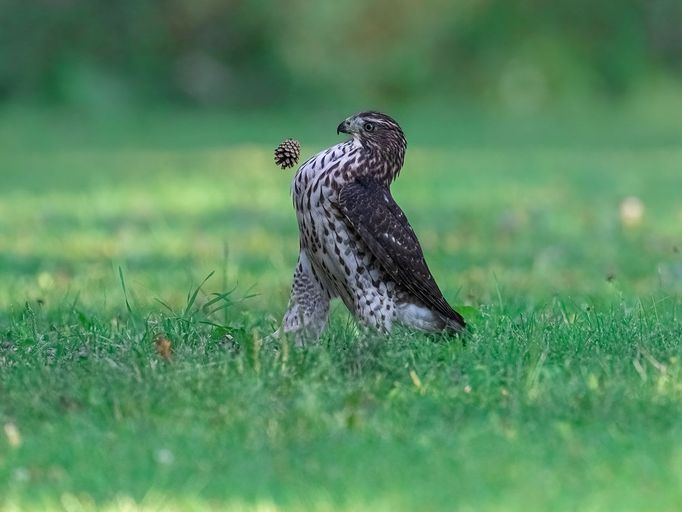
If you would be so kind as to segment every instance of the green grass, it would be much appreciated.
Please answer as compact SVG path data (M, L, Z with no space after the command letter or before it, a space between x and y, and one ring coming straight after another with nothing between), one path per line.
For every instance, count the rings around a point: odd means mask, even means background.
M421 239L431 267L450 302L466 307L473 328L465 343L399 331L387 339L360 333L339 304L334 309L331 328L319 345L302 350L268 341L284 309L297 249L296 228L289 192L290 173L275 169L270 152L283 136L299 137L306 155L336 141L332 129L345 112L304 118L289 114L262 116L159 112L110 120L83 118L70 114L5 111L0 123L0 509L157 510L407 510L679 510L682 506L682 359L680 314L682 285L682 171L679 121L592 113L553 118L509 118L471 113L436 116L414 113L400 117L411 141L406 168L393 190ZM629 194L641 198L646 211L639 225L625 227L619 215L619 203ZM153 340L162 333L174 348L170 362L159 356Z

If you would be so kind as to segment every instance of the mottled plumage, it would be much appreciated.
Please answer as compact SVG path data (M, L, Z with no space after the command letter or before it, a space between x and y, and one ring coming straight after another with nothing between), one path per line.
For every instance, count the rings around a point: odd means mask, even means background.
M338 126L337 131L352 135L351 139L319 153L303 164L294 177L292 191L300 233L300 253L295 272L289 307L283 319L283 331L294 335L298 344L317 339L326 325L330 299L339 297L353 314L363 323L382 332L390 332L395 322L425 331L460 331L464 326L464 320L445 300L427 266L419 242L406 217L391 195L389 187L402 168L407 142L399 125L389 116L376 112L365 112L350 117Z

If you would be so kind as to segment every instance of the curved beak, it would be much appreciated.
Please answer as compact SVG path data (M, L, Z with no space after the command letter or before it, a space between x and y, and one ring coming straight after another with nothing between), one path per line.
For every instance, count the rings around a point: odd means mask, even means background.
M349 130L349 125L348 120L345 120L337 126L337 135L341 133L350 133Z

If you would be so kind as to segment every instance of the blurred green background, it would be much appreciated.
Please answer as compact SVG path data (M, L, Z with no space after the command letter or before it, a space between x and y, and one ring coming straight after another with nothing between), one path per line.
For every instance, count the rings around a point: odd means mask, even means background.
M148 298L169 293L183 297L185 286L148 271L163 260L164 277L193 270L190 281L223 265L223 246L230 246L231 278L240 277L244 286L276 284L278 294L258 303L277 312L286 300L291 262L297 248L295 223L288 196L289 174L278 173L270 161L272 148L286 136L301 139L304 157L339 141L333 128L350 113L372 108L388 111L400 121L410 141L406 169L396 186L411 217L424 215L436 238L423 242L432 255L439 239L481 222L476 237L493 236L481 226L523 223L537 247L544 244L530 222L543 207L569 225L590 214L607 224L617 218L618 202L631 194L644 200L647 221L670 232L679 221L674 193L682 119L682 4L678 0L568 1L528 0L404 1L280 2L272 0L176 0L161 2L138 0L3 0L0 4L0 173L2 178L0 275L6 276L0 308L40 294L39 275L58 293L87 286L86 276L111 277L116 265L143 272ZM448 261L465 262L476 243L460 243ZM473 262L502 253L489 240L471 257ZM573 225L578 244L595 247L610 240L601 236L594 245ZM491 289L471 291L477 302L489 300ZM436 192L418 197L417 181ZM565 205L547 198L562 192L568 195ZM605 260L597 271L601 275L616 264ZM447 269L453 285L465 279ZM557 228L547 233L566 244ZM255 236L261 241L251 248L245 241ZM601 215L590 213L590 196ZM191 259L199 254L206 258L200 266ZM518 253L542 250L516 246ZM585 278L576 289L595 282ZM542 291L543 277L533 289ZM119 286L114 278L106 289Z
M428 0L417 3L406 0L321 2L261 0L122 0L114 2L103 0L2 0L0 8L0 101L33 101L106 110L159 103L243 108L248 107L273 108L285 105L323 105L346 102L356 105L392 105L429 100L471 102L522 110L534 110L555 104L591 100L609 101L645 91L676 89L682 70L682 4L677 0L566 1L538 0Z

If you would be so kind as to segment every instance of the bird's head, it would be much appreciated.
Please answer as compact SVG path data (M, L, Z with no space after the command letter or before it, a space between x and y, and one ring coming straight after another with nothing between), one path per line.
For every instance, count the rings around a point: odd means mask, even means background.
M381 149L389 149L404 152L407 144L404 134L400 126L394 119L387 115L382 113L371 111L356 114L349 117L339 124L337 128L337 133L348 133L365 147Z
M403 165L407 142L401 128L397 122L388 115L372 111L352 115L337 126L337 133L346 133L351 135L355 141L361 145L365 158L361 160L362 164L358 166L358 172L363 172L389 184L398 176Z

